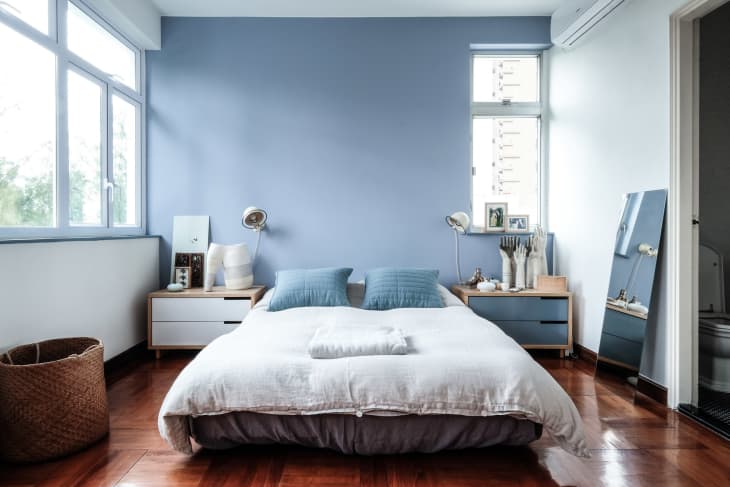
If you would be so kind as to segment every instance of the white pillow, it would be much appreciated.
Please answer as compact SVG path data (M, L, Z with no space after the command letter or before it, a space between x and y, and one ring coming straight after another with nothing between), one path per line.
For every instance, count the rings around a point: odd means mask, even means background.
M439 292L445 307L455 306L464 306L465 304L445 287L439 283L438 288Z

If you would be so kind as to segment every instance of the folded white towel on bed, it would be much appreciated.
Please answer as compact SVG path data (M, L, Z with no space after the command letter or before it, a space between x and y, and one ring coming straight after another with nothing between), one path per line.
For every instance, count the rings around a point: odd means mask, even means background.
M317 359L329 359L355 356L378 355L400 355L407 354L407 343L401 329L390 327L344 326L334 326L330 325L317 328L313 337L309 343L308 350L311 357Z

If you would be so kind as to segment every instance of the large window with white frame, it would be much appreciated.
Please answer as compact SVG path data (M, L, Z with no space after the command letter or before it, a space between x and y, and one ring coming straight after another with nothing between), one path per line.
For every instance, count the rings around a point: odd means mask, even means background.
M143 233L143 115L144 107L143 52L98 16L80 0L0 0L0 161L0 238L12 238L121 235Z
M472 55L471 105L472 127L472 192L471 196L473 227L476 232L486 228L486 203L507 203L507 212L511 215L527 215L531 226L540 223L542 186L541 169L541 118L542 108L540 71L541 57L539 53L501 54L475 51Z

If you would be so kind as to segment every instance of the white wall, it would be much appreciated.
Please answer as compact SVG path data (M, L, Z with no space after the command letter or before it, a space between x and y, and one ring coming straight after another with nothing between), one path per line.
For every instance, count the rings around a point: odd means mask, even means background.
M548 214L550 230L556 232L556 263L558 272L567 275L576 294L575 323L575 341L594 351L598 351L622 193L664 188L669 186L669 15L687 0L632 0L624 3L575 46L569 50L553 47L548 53L549 99L548 131L549 157L548 179L549 189ZM641 374L666 385L666 318L668 308L666 274L667 259L665 254L658 267L659 288L654 301L654 318L649 322Z
M66 336L89 336L102 339L105 346L105 360L110 358L146 339L146 294L158 287L159 242L157 238L6 244L0 244L0 352L19 344Z

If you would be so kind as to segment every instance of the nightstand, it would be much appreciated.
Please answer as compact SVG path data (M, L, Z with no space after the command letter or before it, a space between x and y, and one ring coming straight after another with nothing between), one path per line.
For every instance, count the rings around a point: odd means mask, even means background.
M202 349L214 339L233 330L239 326L248 312L263 295L266 287L258 286L243 290L229 290L222 286L215 286L211 292L206 292L201 288L186 289L181 292L170 292L166 290L155 291L148 295L148 349L156 351L156 359L160 357L161 350L178 349Z
M492 292L485 292L461 286L454 286L451 291L478 315L494 323L526 349L555 349L560 351L561 358L571 351L573 343L572 334L572 304L573 294L569 292L544 292L528 289L517 292L496 291Z

